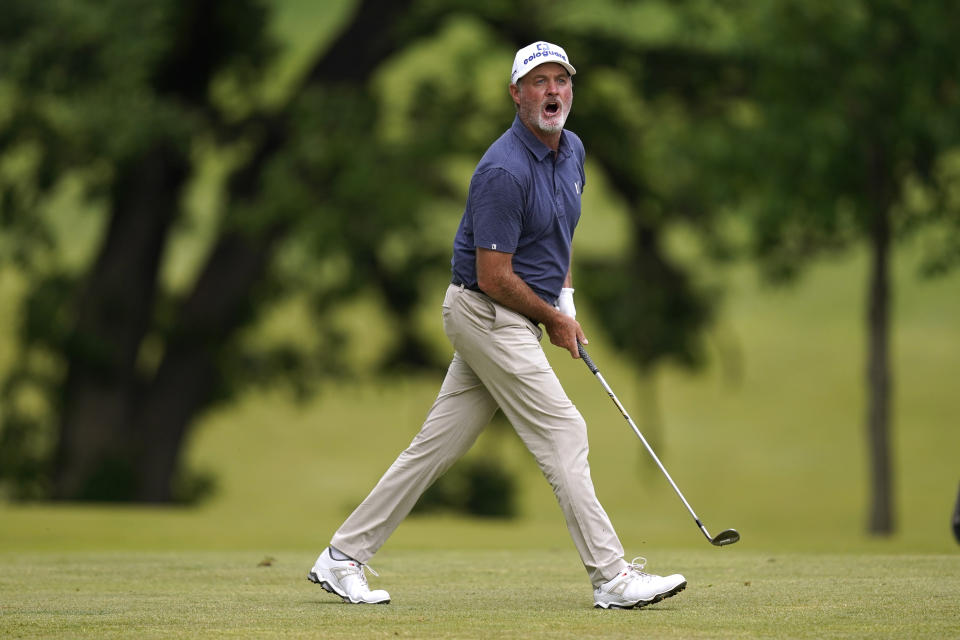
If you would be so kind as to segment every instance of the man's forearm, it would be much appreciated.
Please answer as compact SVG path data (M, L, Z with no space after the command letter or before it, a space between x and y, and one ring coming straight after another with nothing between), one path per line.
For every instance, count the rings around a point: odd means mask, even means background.
M547 324L558 311L542 299L518 276L512 272L507 273L500 273L479 283L480 288L490 297L497 302L534 320Z

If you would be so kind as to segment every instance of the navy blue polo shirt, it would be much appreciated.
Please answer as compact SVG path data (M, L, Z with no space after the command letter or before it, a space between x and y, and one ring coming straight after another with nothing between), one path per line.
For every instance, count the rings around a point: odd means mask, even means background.
M475 255L477 247L513 254L513 270L539 296L550 304L555 303L569 269L572 238L581 213L581 196L585 181L583 144L575 134L566 130L562 132L556 156L550 148L543 143L516 117L511 127L489 147L476 168L471 180L465 210L455 237L452 261L452 281L476 290L477 284Z

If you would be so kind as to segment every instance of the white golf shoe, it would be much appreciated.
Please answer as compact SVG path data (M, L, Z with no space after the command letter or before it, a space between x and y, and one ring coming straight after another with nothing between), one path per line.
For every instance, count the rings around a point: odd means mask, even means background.
M686 587L687 581L681 574L675 574L664 577L643 572L646 561L644 558L634 558L630 564L614 578L595 589L595 607L604 609L615 608L624 609L639 608L659 602L680 592Z
M340 596L345 602L355 604L386 604L390 602L390 596L386 590L370 590L367 581L364 570L368 569L375 575L379 575L371 568L353 560L338 561L331 557L329 547L321 553L307 578L312 582L318 584L325 590Z

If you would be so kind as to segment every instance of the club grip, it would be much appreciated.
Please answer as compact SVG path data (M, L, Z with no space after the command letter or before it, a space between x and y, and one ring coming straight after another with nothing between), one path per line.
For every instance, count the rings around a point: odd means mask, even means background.
M586 351L582 344L578 340L578 346L579 354L581 358L588 367L593 374L597 374L598 369Z

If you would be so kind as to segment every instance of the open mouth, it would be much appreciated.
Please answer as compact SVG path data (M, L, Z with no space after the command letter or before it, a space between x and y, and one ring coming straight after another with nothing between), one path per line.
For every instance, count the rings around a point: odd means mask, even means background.
M552 116L556 115L560 113L560 106L559 102L555 101L548 101L544 106L544 111L548 116Z

